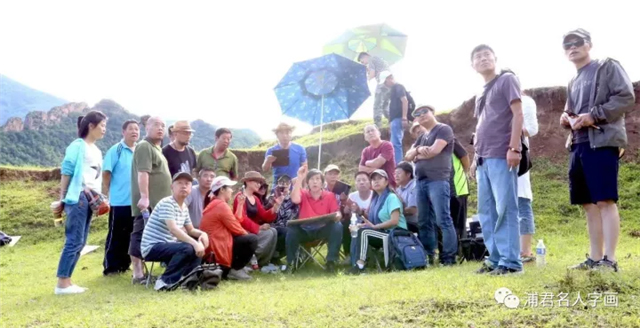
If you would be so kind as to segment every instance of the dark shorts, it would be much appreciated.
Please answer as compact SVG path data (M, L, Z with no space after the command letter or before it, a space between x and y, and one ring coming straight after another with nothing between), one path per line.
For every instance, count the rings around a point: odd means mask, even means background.
M591 149L589 142L572 145L570 157L569 174L569 184L571 204L577 205L588 204L595 204L600 201L612 201L617 202L618 198L618 189L619 151L618 147L606 147Z
M133 229L131 235L128 254L135 257L142 259L141 248L141 242L145 224L144 220L142 216L143 215L139 215L134 218Z

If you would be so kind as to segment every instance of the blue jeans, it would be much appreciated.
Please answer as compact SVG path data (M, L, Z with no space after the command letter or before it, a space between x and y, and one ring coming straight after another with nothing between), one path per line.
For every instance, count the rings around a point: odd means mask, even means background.
M535 228L534 217L532 207L532 202L530 199L519 197L518 200L519 221L520 235L531 235L535 233Z
M450 211L450 186L449 181L430 181L426 179L417 180L416 187L418 192L417 196L419 232L419 237L428 255L435 255L435 251L438 247L437 242L437 236L436 223L442 232L443 240L443 248L440 257L440 263L455 263L455 257L457 252L458 240L451 216Z
M57 278L70 278L80 257L81 252L86 243L88 237L92 215L92 211L87 200L85 193L81 191L78 203L74 204L65 204L66 221L65 226L65 244L59 262L57 274Z
M517 270L522 270L522 263L520 259L520 253L518 213L517 180L517 168L509 171L506 159L490 158L482 159L483 163L477 166L478 206L478 216L482 229L485 244L489 253L488 265L492 267L502 266Z
M343 235L343 228L341 222L331 222L317 229L311 230L306 230L299 226L287 226L286 241L287 264L292 265L295 261L300 244L320 240L328 241L328 249L326 258L328 262L336 262L339 258L339 253Z
M166 262L167 266L164 272L160 278L165 284L173 284L179 281L181 277L188 274L199 265L200 265L202 261L196 254L193 246L184 242L168 242L155 244L144 258L145 261Z
M394 154L395 164L402 162L404 157L403 152L403 144L404 130L402 126L402 118L396 118L391 121L390 126L390 136L391 142L394 148Z

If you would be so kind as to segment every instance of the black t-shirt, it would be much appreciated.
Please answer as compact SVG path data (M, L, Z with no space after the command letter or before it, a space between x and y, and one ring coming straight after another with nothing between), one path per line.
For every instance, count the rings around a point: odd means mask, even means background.
M404 86L400 84L395 84L391 89L390 94L389 117L390 121L397 118L402 118L402 103L401 98L406 97L406 90Z
M246 208L247 216L252 219L256 219L258 214L257 204L255 203L253 204L247 200L245 203L246 204Z
M191 174L196 166L196 154L194 149L188 146L186 148L184 151L177 151L170 144L162 148L162 152L165 157L167 161L171 176L173 177L176 173L181 172L187 172Z

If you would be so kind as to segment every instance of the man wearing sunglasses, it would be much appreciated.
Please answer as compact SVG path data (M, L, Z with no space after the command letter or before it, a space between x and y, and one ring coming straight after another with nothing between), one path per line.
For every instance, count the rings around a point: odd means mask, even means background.
M586 213L588 230L590 238L590 252L585 261L570 268L585 270L595 268L618 271L615 253L620 229L620 219L616 203L618 199L618 187L619 149L626 146L625 114L633 109L635 101L634 90L626 73L619 63L612 59L592 60L590 56L592 45L590 33L583 29L578 29L564 34L563 45L566 57L576 66L577 73L568 86L565 110L560 119L560 125L572 131L566 142L570 151L569 186L571 204L582 205Z
M450 126L437 121L434 108L427 105L417 107L413 112L414 120L426 129L427 133L421 134L406 155L405 160L415 162L415 173L417 181L416 186L418 199L417 203L418 211L419 237L429 257L430 264L434 264L435 251L437 247L437 226L442 232L443 245L439 258L439 263L445 266L455 265L458 242L450 211L450 179L452 168L452 158L454 142L454 133Z

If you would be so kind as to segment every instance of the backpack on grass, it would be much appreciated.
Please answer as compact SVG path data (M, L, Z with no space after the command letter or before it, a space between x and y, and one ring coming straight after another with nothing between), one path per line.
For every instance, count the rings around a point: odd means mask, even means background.
M182 277L178 282L170 286L166 287L165 291L171 291L179 288L180 287L192 291L196 290L199 286L203 290L208 290L215 289L222 279L223 272L219 265L215 264L202 264L195 268L187 275Z
M423 246L419 240L414 234L407 230L401 229L394 229L389 232L390 256L391 262L396 269L403 270L410 270L418 268L423 268L427 266L426 254Z

